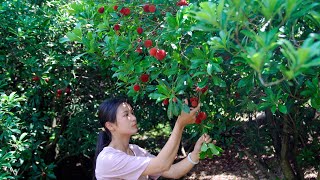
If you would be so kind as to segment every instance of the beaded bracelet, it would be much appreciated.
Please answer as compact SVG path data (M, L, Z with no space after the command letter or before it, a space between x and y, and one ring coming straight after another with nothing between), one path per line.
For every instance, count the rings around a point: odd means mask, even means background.
M188 161L192 164L195 165L199 163L199 161L195 162L192 160L190 155L192 154L190 153L189 152L187 159L188 157Z

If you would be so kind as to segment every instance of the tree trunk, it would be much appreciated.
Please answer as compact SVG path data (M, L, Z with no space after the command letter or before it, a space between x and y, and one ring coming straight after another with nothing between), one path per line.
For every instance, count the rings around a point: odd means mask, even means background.
M297 157L299 153L298 147L299 143L299 133L294 120L292 118L293 127L292 125L293 131L293 156L292 158L294 166L294 169L296 173L298 178L302 180L303 178L304 180L304 173L302 169L302 168L297 161L297 160L296 156Z
M285 114L283 121L283 128L281 144L281 156L280 163L285 179L292 180L294 180L298 179L295 174L290 164L288 156L289 150L289 125L288 118Z
M273 142L273 145L275 149L275 157L279 160L280 160L281 148L281 139L279 135L281 134L280 129L279 131L280 124L276 122L276 121L273 117L273 115L270 109L265 110L266 120L270 126L271 137Z

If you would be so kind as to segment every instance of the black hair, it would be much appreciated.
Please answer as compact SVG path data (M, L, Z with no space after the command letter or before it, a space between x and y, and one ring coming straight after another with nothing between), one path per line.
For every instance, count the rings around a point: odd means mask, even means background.
M97 140L95 155L94 160L93 176L95 180L95 174L96 160L99 154L103 149L105 147L109 145L111 141L112 138L111 133L105 126L106 122L116 123L116 116L118 107L123 103L127 103L127 100L124 98L110 98L101 103L98 109L98 116L101 127L103 127L103 130L99 132L99 134Z

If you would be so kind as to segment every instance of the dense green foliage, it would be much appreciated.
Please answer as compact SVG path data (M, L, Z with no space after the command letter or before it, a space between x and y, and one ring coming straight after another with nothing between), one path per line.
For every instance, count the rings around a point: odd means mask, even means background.
M314 0L241 0L189 1L189 6L177 6L174 0L134 1L95 1L91 0L73 1L5 1L1 2L0 17L0 90L1 94L0 115L0 174L0 178L6 179L23 178L55 178L53 171L56 164L68 157L81 154L90 158L93 154L99 125L96 116L97 107L102 100L110 96L119 95L127 95L132 99L139 122L141 135L133 139L142 144L144 137L148 137L145 146L155 153L160 148L157 140L150 137L166 138L170 131L170 127L181 110L188 111L190 107L183 103L184 98L199 98L203 105L201 110L207 113L207 119L198 124L188 127L183 139L193 139L206 131L223 146L249 147L249 152L260 161L264 161L263 155L275 155L284 175L288 179L303 179L303 171L311 167L319 169L320 158L318 153L320 149L319 135L320 87L319 79L320 65L320 4ZM166 55L164 58L150 56L149 51L151 47L164 50ZM259 112L265 112L265 117L260 121L253 122L251 117ZM144 4L155 5L155 12L145 12ZM119 11L123 8L130 8L130 13L125 15ZM146 40L152 40L152 46L147 48L144 44ZM170 104L166 105L160 102L167 99ZM198 88L209 88L201 93ZM136 85L140 87L139 91L133 90ZM245 116L249 116L249 121L243 121ZM104 7L104 11L97 12L100 7ZM142 33L137 32L138 27L143 29ZM147 80L140 77L147 75ZM271 171L273 167L266 165Z

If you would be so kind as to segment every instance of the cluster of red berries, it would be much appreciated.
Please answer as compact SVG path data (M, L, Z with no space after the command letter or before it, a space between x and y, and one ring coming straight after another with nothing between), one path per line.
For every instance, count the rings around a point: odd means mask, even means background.
M196 87L196 91L199 92L204 93L208 90L208 86L206 86L202 88L198 87Z
M156 49L158 48L154 47L149 50L149 54L154 57L160 61L164 59L166 56L166 51L161 49Z
M56 96L59 98L63 93L63 90L61 89L57 89L57 91L55 92L57 92ZM65 88L65 93L68 95L72 94L71 93L71 89L69 86Z
M198 124L199 124L204 120L207 118L207 114L204 112L201 111L197 114L195 123Z
M127 16L130 14L131 10L128 8L124 7L119 11L122 15Z
M205 112L201 111L197 114L195 123L197 124L201 124L201 122L207 118L207 114ZM192 97L190 98L191 106L193 107L197 107L198 105L198 98L196 97ZM166 106L167 105L169 104L169 100L168 99L164 99L162 103L162 104ZM175 98L173 98L173 102L175 102L178 100Z
M188 2L187 4L186 0L179 0L181 1L177 2L177 6L188 6Z
M149 79L150 75L148 74L142 74L140 77L141 82L145 82L144 83L149 81ZM135 84L133 87L133 90L137 92L138 91L140 90L140 85L139 84Z
M153 13L157 10L156 9L155 5L153 5L145 4L143 7L144 12L149 12Z

